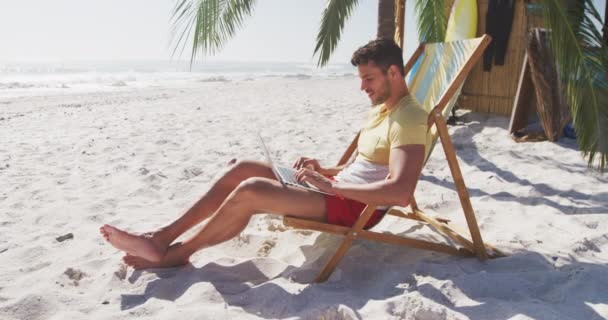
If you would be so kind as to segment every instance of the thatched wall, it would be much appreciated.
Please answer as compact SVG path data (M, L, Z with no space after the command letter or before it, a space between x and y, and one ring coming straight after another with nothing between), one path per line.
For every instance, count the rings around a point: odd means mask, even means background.
M527 31L532 27L540 26L542 19L538 16L532 14L526 15L526 0L516 0L515 11L512 30L510 36L504 66L493 65L490 72L483 72L482 58L470 74L463 88L462 93L458 101L458 107L466 109L495 114L510 115L512 109L522 65L523 57L525 52ZM488 6L488 0L478 0L478 35L482 35L486 29L485 23Z

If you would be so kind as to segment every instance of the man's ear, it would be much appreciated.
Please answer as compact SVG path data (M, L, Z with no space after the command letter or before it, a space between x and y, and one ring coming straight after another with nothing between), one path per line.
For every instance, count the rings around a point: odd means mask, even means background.
M394 65L390 65L389 69L388 72L389 70L389 75L394 78L395 77L399 74L399 71L398 71L396 66Z

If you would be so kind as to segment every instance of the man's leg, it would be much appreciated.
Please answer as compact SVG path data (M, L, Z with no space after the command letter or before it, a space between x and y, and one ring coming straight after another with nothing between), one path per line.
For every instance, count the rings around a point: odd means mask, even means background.
M253 161L240 161L230 167L212 186L201 198L198 202L185 213L170 224L156 231L140 235L128 233L112 226L106 225L100 228L101 235L115 247L128 253L138 252L144 257L150 260L159 261L169 246L176 238L214 213L239 184L249 178L256 177L261 177L269 179L276 179L271 169L266 163Z
M233 238L242 232L247 225L252 215L259 213L270 213L294 216L313 220L326 221L327 214L324 195L298 188L282 186L279 182L264 178L250 178L239 185L230 195L211 218L205 226L192 237L182 243L178 243L171 246L164 257L158 262L150 261L138 256L128 255L124 258L125 262L137 269L142 269L156 267L172 267L187 264L190 256L198 250L219 244Z
M187 212L170 224L164 227L159 230L159 236L163 238L168 245L174 241L179 236L194 226L203 221L212 215L235 189L242 182L250 178L259 177L276 180L271 168L269 165L263 162L251 161L240 161L230 167L197 202Z

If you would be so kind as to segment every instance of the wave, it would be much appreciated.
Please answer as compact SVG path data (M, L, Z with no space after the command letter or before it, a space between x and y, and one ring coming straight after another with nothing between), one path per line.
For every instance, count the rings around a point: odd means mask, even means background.
M39 87L35 85L30 83L10 82L8 83L0 83L0 89L11 89L22 88L26 88Z
M43 88L49 88L70 89L84 86L97 89L123 87L132 85L143 86L169 82L214 82L251 81L271 77L276 77L288 79L305 80L320 78L344 78L356 76L354 68L349 65L331 65L320 70L311 65L299 63L211 63L195 65L190 69L189 65L177 64L164 62L156 63L143 62L133 63L106 63L70 64L22 64L0 65L0 90L29 90Z

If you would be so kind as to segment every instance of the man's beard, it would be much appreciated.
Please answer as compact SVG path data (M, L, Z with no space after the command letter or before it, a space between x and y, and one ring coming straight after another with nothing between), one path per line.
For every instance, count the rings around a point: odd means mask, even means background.
M374 100L372 100L372 106L376 106L381 104L385 102L390 97L391 93L391 89L389 84L388 81L384 81L382 88L383 89L380 96L379 96Z

